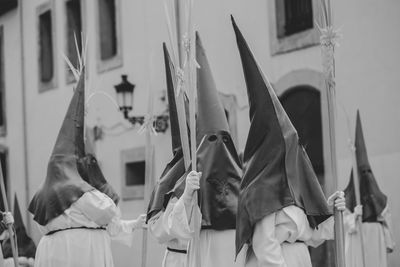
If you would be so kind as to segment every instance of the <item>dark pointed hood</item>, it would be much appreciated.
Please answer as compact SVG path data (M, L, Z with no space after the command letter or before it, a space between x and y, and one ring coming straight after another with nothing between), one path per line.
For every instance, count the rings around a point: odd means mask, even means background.
M176 181L183 176L185 170L182 151L178 118L175 96L173 77L175 77L175 70L166 45L163 42L163 47L165 67L168 99L169 107L169 113L171 128L171 135L173 158L166 166L158 182L154 188L148 205L147 214L147 220L148 220L166 207L168 201L165 200L165 194L171 190L175 185Z
M174 67L171 60L168 50L165 43L163 43L163 47L164 57L166 76L167 92L169 108L169 116L171 128L171 132L172 150L174 152L178 150L181 146L181 142L179 126L178 119L178 114L176 106L175 92L173 79L173 75Z
M52 219L60 215L67 209L86 192L94 188L82 179L78 171L78 160L85 156L84 140L83 135L85 100L85 73L83 69L60 130L52 153L48 165L46 179L31 201L29 206L29 210L34 216L34 220L41 225L45 225Z
M21 257L34 258L36 251L36 247L34 243L31 238L27 234L26 229L23 221L20 209L18 202L17 196L15 194L14 203L14 221L15 232L17 237L18 251L18 255ZM2 245L3 254L5 259L8 258L12 258L13 256L12 252L10 239L7 239Z
M222 131L229 132L229 128L225 112L221 103L220 102L218 93L214 79L212 75L211 71L205 51L198 33L196 33L196 55L197 61L200 66L200 68L197 73L198 88L197 101L198 107L197 122L198 132L201 136L211 132L215 132Z
M229 132L229 129L225 113L219 98L206 55L198 34L196 34L196 57L200 67L197 71L197 94L198 104L197 127L197 135L203 137L197 148L197 170L203 173L200 182L199 203L202 215L202 229L213 229L218 230L235 229L235 222L237 207L237 202L242 172L239 158ZM186 174L177 183L174 190L169 193L178 197L182 195L185 185Z
M362 127L360 116L359 112L357 110L356 131L355 141L356 157L360 189L360 195L361 205L363 205L363 209L362 222L378 222L378 216L381 215L387 204L387 196L380 190L369 163ZM356 206L356 200L353 179L353 170L352 170L349 183L345 190L346 200L346 205L349 210L354 211L354 207Z
M304 149L299 143L299 139L296 131L278 99L270 84L260 69L243 36L232 17L233 26L242 63L247 89L250 108L250 129L244 153L244 172L239 201L236 232L236 248L238 253L246 242L250 241L255 224L264 217L290 205L295 205L303 209L307 216L311 227L315 227L330 216L331 212L327 205L326 200L310 161Z

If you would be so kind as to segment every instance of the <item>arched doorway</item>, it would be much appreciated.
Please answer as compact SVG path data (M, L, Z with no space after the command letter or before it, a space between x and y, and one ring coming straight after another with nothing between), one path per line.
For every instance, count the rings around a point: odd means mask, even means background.
M321 110L321 94L319 90L307 85L300 85L288 89L281 95L280 100L285 110L297 131L299 136L299 141L304 147L310 159L319 181L324 188L325 182L325 173L323 141L322 115ZM324 266L333 266L334 261L333 244L330 240L317 248L310 248L311 259L314 267Z

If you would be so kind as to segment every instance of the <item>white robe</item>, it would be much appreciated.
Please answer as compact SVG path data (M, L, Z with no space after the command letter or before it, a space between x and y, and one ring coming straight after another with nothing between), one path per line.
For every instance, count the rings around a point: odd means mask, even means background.
M94 229L72 229L60 231L50 235L45 235L41 239L38 245L35 258L35 267L96 267L100 266L105 267L110 267L114 266L110 246L110 236L127 244L132 242L132 233L133 229L131 221L124 221L120 220L120 214L119 210L110 198L97 190L86 192L86 193L59 216L51 220L46 226L38 226L42 233L45 234L55 230L79 227L95 228L106 227L106 230Z
M246 267L311 267L312 265L309 253L307 246L317 247L326 240L333 239L333 217L331 217L319 225L317 229L310 228L306 215L303 210L293 205L291 205L265 217L255 225L251 246L248 251L246 259Z
M200 258L202 267L227 267L244 266L244 257L240 253L235 263L235 230L226 230L220 231L207 229L200 231ZM172 198L169 202L164 213L164 217L162 220L163 228L170 238L176 239L186 243L193 237L194 232L190 223L183 200L182 199ZM182 255L176 255L177 253L166 252L166 258L175 257L182 259ZM192 207L198 210L193 212L200 212L198 205L194 206L192 200ZM166 267L177 266L183 266L181 265L166 265Z
M165 244L169 248L177 250L186 251L188 247L188 239L179 239L169 234L168 235L169 230L167 221L175 204L177 200L175 197L165 211L161 211L151 218L148 223L148 228L149 230L157 240L161 244ZM167 250L165 251L164 258L162 263L162 267L185 267L186 259L186 254Z
M346 267L385 267L388 266L387 261L387 253L392 251L395 245L391 233L391 215L387 206L378 218L379 222L362 223L362 227L365 261L365 266L363 264L363 256L361 244L361 238L358 231L354 214L347 210L345 211L344 221L346 232L345 239Z

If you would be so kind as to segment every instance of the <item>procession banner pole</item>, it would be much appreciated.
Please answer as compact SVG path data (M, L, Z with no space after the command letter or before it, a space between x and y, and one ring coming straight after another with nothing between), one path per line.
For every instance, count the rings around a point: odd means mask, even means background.
M332 17L332 12L330 0L321 0L321 8L323 20L321 27L319 27L321 34L320 38L322 57L323 72L325 77L325 81L327 93L328 116L329 132L329 138L331 157L331 166L332 176L336 189L337 187L337 182L338 178L337 173L336 136L335 127L336 109L335 90L335 68L334 51L337 44L338 32L333 28ZM343 212L336 209L334 211L335 227L334 225L335 234L336 266L341 267L345 267L344 236L343 216Z
M183 90L185 86L184 75L184 50L182 44L182 32L181 23L182 12L180 4L180 0L174 0L175 15L176 25L176 34L178 50L178 56L176 64L177 64L176 83L176 87L177 91L175 96L176 98L177 110L181 141L184 160L186 171L190 165L190 152L189 139L187 127L187 122L185 109L184 104L184 95Z
M9 233L9 237L10 239L12 252L14 261L14 265L15 267L19 267L18 258L18 251L15 245L15 237L13 233L13 229L12 224L7 224L7 229ZM9 212L10 211L6 194L5 187L3 172L2 166L0 162L0 178L1 192L3 200L5 211L5 212Z
M196 55L194 41L193 16L193 0L187 0L186 10L187 16L187 30L183 44L186 54L187 67L186 70L188 83L189 103L190 138L191 154L191 165L193 171L197 171L197 155L196 151L197 146L196 139L196 121L195 117L196 109L197 83L196 76L197 66L195 58ZM200 248L200 239L201 215L197 212L192 212L192 218L194 230L194 235L189 248L189 267L201 267ZM194 206L198 207L198 192L196 191L193 196L194 200Z

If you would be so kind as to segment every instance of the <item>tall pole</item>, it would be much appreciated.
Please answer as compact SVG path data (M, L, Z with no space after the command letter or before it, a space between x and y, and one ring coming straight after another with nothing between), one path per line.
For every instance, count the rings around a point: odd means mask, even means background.
M188 135L187 127L187 123L185 110L184 103L184 95L181 89L176 94L177 111L179 126L185 167L186 171L190 165L190 151ZM180 3L180 0L174 0L175 15L176 27L176 34L178 50L178 62L174 62L178 65L177 72L177 87L184 86L184 75L183 71L184 57L184 50L182 44L182 24L181 19L182 15Z
M336 188L338 179L337 170L336 137L335 127L336 111L335 88L335 65L334 54L337 37L337 32L333 29L332 16L332 12L330 0L321 0L322 14L323 19L322 24L320 40L322 53L322 58L323 72L325 77L325 81L327 93L328 116L329 134L329 139L331 158L332 177ZM340 267L345 267L344 237L343 216L343 212L336 209L334 211L335 227L334 225L335 235L336 266Z
M359 180L359 174L357 164L356 152L355 141L353 141L350 137L349 144L350 151L352 158L352 167L353 181L353 185L355 193L356 203L357 206L361 205L360 189ZM360 244L362 256L362 260L363 266L366 266L365 255L364 241L362 225L362 216L357 216L356 219L356 224L358 232L360 239ZM350 132L350 128L349 126L349 130Z
M18 251L15 245L15 237L13 231L12 224L7 224L7 229L9 233L9 235L11 246L14 262L14 266L17 267L19 267L18 258ZM2 167L0 162L0 182L1 192L3 200L5 211L5 212L9 212L10 211L9 207L6 193Z

